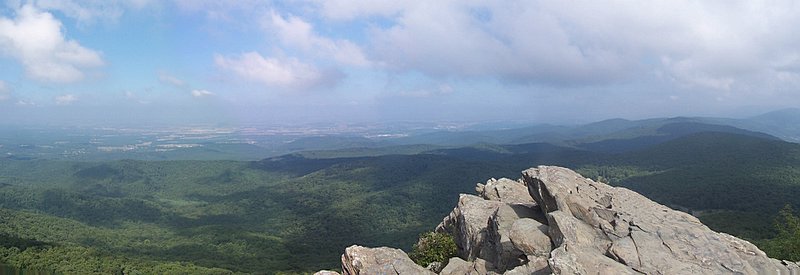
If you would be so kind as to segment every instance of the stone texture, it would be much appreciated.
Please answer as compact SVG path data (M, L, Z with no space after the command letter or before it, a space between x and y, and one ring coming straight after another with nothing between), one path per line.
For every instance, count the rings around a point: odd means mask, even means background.
M484 260L479 258L469 262L459 258L455 257L450 259L448 265L438 274L443 275L478 275L493 274L494 266L490 263Z
M512 204L531 204L535 203L533 199L528 193L526 187L523 182L511 180L506 178L502 178L498 180L494 179L487 180L486 184L477 184L476 190L479 195L485 199L504 202Z
M526 260L522 251L516 248L510 238L510 234L512 226L517 220L525 218L531 220L532 217L537 216L538 212L526 205L501 205L489 219L488 224L486 240L480 257L494 263L497 271L502 271L524 264Z
M334 271L322 270L321 270L313 274L316 275L342 275L339 273Z
M550 269L547 257L541 257L529 256L529 262L523 265L518 266L514 268L503 273L505 275L543 275L552 274L552 270Z
M530 256L543 257L547 257L552 249L552 245L550 237L547 235L549 227L533 219L527 218L522 218L513 222L513 223L509 231L509 239L512 243L514 247L524 254Z
M403 250L385 247L369 248L355 245L347 248L342 256L342 264L343 274L347 275L388 274L406 274L410 275L421 274L436 274L428 270L415 264Z
M457 206L436 228L435 232L445 232L454 236L454 240L458 248L458 255L467 260L474 260L480 256L484 246L489 219L497 210L501 206L506 205L504 202L485 200L477 196L461 194Z
M473 267L473 263L469 262L457 257L452 257L454 258L449 259L448 263L439 274L444 275L468 274L474 271Z
M557 248L551 252L551 256L548 260L549 267L554 274L613 274L617 275L630 274L640 274L629 267L601 254L593 253L594 251L588 250L582 247L572 247L568 243Z

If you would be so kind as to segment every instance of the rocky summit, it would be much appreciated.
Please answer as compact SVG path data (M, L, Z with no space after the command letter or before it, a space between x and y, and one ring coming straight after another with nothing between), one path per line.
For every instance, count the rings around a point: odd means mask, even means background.
M449 260L447 266L433 264L427 268L414 264L402 250L383 247L379 248L349 247L342 256L342 269L345 274L592 274L800 274L800 268L797 263L772 259L751 243L726 234L712 231L693 216L656 203L633 191L590 180L569 169L550 166L541 166L523 171L521 180L493 179L476 187L477 196L462 194L456 207L434 230L452 235L458 248L458 256Z

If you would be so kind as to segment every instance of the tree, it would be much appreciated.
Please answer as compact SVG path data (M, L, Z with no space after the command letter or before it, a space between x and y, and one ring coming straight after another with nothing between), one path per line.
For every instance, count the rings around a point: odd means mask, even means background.
M778 232L777 236L774 238L765 242L764 249L769 256L774 258L793 261L800 261L800 218L794 215L792 207L788 204L783 207L775 221L775 226Z

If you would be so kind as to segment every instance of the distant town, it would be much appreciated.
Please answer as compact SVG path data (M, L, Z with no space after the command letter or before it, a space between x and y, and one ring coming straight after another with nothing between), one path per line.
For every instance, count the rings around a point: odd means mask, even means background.
M4 157L23 159L72 159L76 160L137 159L181 159L180 154L191 153L219 154L228 151L238 154L250 152L254 159L293 151L282 147L300 139L314 137L344 137L374 140L382 140L405 137L411 134L446 130L451 131L464 130L476 125L473 123L453 123L335 124L323 125L273 126L244 126L240 127L196 126L145 128L141 127L59 127L33 126L13 126L0 128L0 152Z

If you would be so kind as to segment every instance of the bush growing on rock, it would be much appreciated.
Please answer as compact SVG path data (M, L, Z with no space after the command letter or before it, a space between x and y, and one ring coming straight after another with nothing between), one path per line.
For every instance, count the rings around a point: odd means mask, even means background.
M428 232L420 235L420 236L417 242L413 247L409 257L417 264L424 267L433 262L440 262L444 267L450 258L456 256L457 250L453 237L448 234L432 232Z

